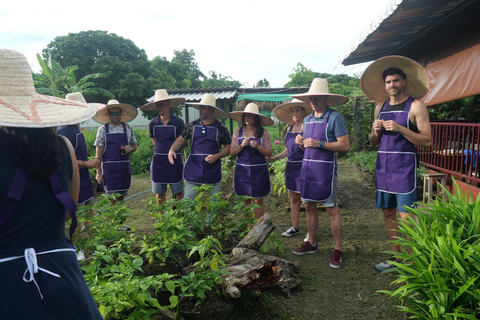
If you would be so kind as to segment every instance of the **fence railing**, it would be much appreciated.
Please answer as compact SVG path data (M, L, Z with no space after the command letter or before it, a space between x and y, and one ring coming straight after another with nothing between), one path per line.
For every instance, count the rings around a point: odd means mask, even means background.
M478 145L480 141L480 124L466 123L454 123L432 122L432 144L430 148L417 147L419 158L427 167L453 176L457 179L462 179L467 182L480 183L479 164L480 166L479 149Z

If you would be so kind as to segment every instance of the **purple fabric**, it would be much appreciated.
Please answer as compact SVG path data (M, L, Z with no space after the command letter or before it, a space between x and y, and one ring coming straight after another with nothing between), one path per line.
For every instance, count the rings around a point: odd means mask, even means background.
M379 151L378 152L376 166L376 181L377 189L384 192L396 194L408 194L416 189L416 150L414 144L409 141L401 134L397 132L393 132L382 129ZM412 103L414 99L410 97L407 102L403 111L386 111L389 101L385 103L379 115L379 119L384 120L393 120L400 125L408 128L409 122L409 114Z
M177 158L172 166L168 159L168 153L171 146L177 137L176 127L175 124L177 117L173 115L171 117L171 125L154 125L153 130L155 142L155 148L151 166L151 178L153 182L160 183L171 184L180 182L183 178L183 164L182 155L180 151L176 153ZM159 115L154 119L156 124L159 120Z
M271 187L269 171L265 156L256 149L250 146L246 146L238 155L238 156L235 168L234 179L234 190L237 196L250 196L254 198L262 198L268 195L270 192ZM240 128L239 132L238 145L239 146L245 138L243 136L243 128ZM250 140L254 140L261 146L261 138L252 138Z
M215 126L204 126L200 125L200 119L198 119L194 126L191 144L191 151L184 168L184 177L186 181L193 183L212 185L221 182L222 175L221 170L221 162L219 158L214 164L210 164L204 160L208 155L217 154L220 150L217 140L219 122L215 122Z
M333 182L335 166L335 156L333 152L328 150L316 148L306 148L305 152L300 175L300 191L302 199L318 202L324 201L330 198L333 192ZM327 115L325 122L309 122L312 116L311 114L305 123L304 132L304 138L313 138L320 141L328 141L327 135L328 119L331 113Z
M292 132L294 126L292 125L286 135L284 140L288 151L287 163L285 173L285 179L286 189L293 192L300 193L300 176L302 164L304 156L304 152L295 142L295 138L298 134L302 134L302 132Z
M120 152L121 145L129 145L126 127L124 123L122 123L124 131L123 133L110 133L108 127L110 126L106 123L105 127L106 141L103 156L103 167L104 189L111 193L128 190L130 188L131 180L131 169L129 159L129 155L121 155L121 150Z
M55 197L65 206L69 213L72 221L70 226L69 233L70 241L71 245L75 248L72 241L72 237L74 233L77 226L76 209L77 209L76 204L73 198L63 188L57 175L54 171L50 177L50 183Z
M88 168L84 167L85 168L79 168L80 182L80 189L77 203L81 204L93 198L93 188L91 179ZM81 132L76 134L77 141L75 151L75 153L77 160L87 161L88 159L86 143L83 135Z

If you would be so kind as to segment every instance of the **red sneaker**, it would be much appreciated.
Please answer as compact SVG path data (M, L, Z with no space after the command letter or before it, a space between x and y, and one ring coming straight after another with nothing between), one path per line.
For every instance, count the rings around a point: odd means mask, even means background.
M342 251L335 249L334 249L330 263L330 267L333 268L340 268L342 265L342 260L343 254L342 256Z
M301 247L293 250L293 254L300 255L302 255L310 253L316 253L317 251L317 244L314 245L316 246L311 245L308 241L306 242L304 242Z

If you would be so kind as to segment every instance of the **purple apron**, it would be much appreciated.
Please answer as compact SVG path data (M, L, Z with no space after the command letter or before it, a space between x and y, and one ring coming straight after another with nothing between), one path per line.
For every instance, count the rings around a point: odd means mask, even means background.
M256 149L250 146L246 146L238 155L234 175L234 190L237 196L250 196L254 198L263 198L269 194L271 188L270 177L267 163L264 155ZM240 146L245 138L243 136L243 128L240 128L237 145ZM261 138L249 138L255 141L261 146Z
M286 189L293 192L298 193L300 192L300 185L299 183L302 164L304 155L304 151L295 143L295 138L298 134L302 134L302 132L292 132L294 126L292 125L286 135L284 140L288 151L288 155L287 160L285 174L285 181Z
M102 165L104 182L103 182L105 190L110 194L122 191L126 191L130 188L131 180L131 170L129 160L129 155L121 155L121 150L120 152L121 145L128 145L128 139L126 125L122 123L124 133L109 133L109 124L105 124L105 133L106 139L103 157L103 161Z
M153 132L155 141L155 146L154 153L151 165L151 180L156 183L172 184L180 182L183 180L183 163L181 151L176 152L176 158L173 165L168 161L168 153L170 148L177 137L175 124L177 117L172 115L170 120L172 125L156 125L159 121L159 115L155 119L155 124L153 128Z
M200 118L195 123L193 131L191 146L191 151L185 165L184 172L184 176L185 180L192 183L212 185L221 182L222 175L221 168L221 161L219 160L212 164L205 161L205 158L209 155L219 153L220 149L217 139L218 133L219 122L215 121L213 126L206 126L200 125Z
M82 204L89 200L93 198L93 188L91 179L88 168L84 167L85 168L79 168L80 180L80 188L79 195L77 203ZM88 159L87 150L85 140L82 132L76 133L76 142L75 153L77 160L87 161Z
M333 184L335 165L335 156L333 152L328 150L316 148L305 148L305 152L299 181L301 197L306 200L317 202L321 202L331 198L333 191ZM312 115L310 115L305 124L304 133L304 138L313 138L320 141L328 141L327 131L330 112L326 117L325 122L310 122Z
M400 133L387 131L383 128L377 157L376 168L376 186L379 191L395 194L408 194L416 189L416 169L417 165L416 160L416 150L414 144L409 141ZM400 125L409 128L409 112L414 98L409 97L403 111L386 111L389 101L385 103L379 115L379 119L384 120L393 120Z

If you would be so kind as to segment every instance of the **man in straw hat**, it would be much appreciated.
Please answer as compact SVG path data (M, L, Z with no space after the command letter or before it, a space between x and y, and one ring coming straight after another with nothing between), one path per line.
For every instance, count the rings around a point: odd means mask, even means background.
M200 118L188 124L183 132L175 141L169 151L168 157L171 164L174 164L177 157L177 153L190 139L191 151L184 168L185 190L185 197L191 199L195 199L196 195L194 188L203 185L211 185L210 195L218 193L220 189L222 175L221 168L221 158L228 156L230 152L230 146L231 140L228 129L214 117L225 119L228 117L224 111L216 107L216 98L211 94L206 93L202 98L200 103L188 103L186 104L199 110Z
M302 246L294 250L294 254L300 255L317 252L316 234L318 223L317 203L322 203L331 217L331 227L334 240L334 248L330 262L330 267L339 269L342 265L342 223L337 198L337 165L335 152L347 152L350 147L349 135L343 116L329 107L341 105L349 101L346 96L328 93L328 83L326 79L314 78L307 93L293 96L305 102L309 102L313 112L304 119L303 130L303 135L297 135L295 142L305 150L300 177L300 193L306 209L308 233Z
M131 171L129 159L129 155L137 150L137 140L131 127L126 123L134 120L139 111L134 107L126 104L122 104L113 99L107 102L107 107L98 112L93 118L96 121L104 124L98 129L96 139L94 144L96 147L96 157L103 163L97 170L97 174L96 178L99 184L103 184L107 194L121 194L117 201L123 201L125 195L127 195L131 182Z
M377 206L383 210L388 239L393 240L399 236L397 221L397 209L402 219L408 219L407 207L414 207L417 200L416 193L416 146L429 147L431 143L431 129L428 112L424 103L419 100L427 93L429 84L427 74L421 65L411 59L399 56L389 56L374 61L364 72L361 79L361 87L366 96L379 103L376 108L373 126L369 139L373 146L380 145L376 165ZM378 264L374 267L380 272L396 266L391 262L397 259L394 255L390 260ZM400 252L400 245L391 244L391 251Z
M93 187L88 168L98 168L100 165L100 160L96 159L88 160L87 148L84 136L80 129L80 123L64 126L57 126L57 135L61 135L67 138L73 146L75 153L79 170L80 180L80 190L77 203L77 207L86 205L93 206ZM66 94L66 100L80 102L78 103L87 104L82 94L78 92ZM83 250L79 250L77 253L77 257L80 261L85 259ZM103 104L89 104L99 110L103 109L106 106Z
M146 104L139 109L147 111L156 110L159 114L149 123L149 135L155 147L154 153L151 165L151 170L152 190L156 195L156 200L159 205L166 201L166 197L167 185L170 184L171 191L175 200L181 200L184 195L183 164L181 153L177 152L177 157L174 162L174 164L170 164L168 157L169 150L173 143L185 129L185 124L183 120L175 115L171 114L170 109L185 103L185 98L178 97L174 98L169 97L167 91L163 89L155 90L155 98L153 102Z
M77 124L92 117L95 113L95 108L79 102L36 94L29 64L23 55L13 50L0 49L0 164L0 279L2 295L0 306L2 319L37 319L41 320L80 319L103 319L97 307L79 266L71 238L76 228L76 205L79 189L79 178L78 167L73 148L68 139L55 135L54 126ZM65 219L71 217L72 222L70 229L70 240L65 233Z

